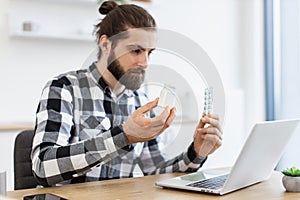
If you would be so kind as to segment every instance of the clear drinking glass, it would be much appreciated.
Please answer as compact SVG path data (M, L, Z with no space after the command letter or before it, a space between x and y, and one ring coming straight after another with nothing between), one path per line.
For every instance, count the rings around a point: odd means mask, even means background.
M176 96L175 87L173 86L167 85L165 84L162 89L160 93L159 101L157 107L156 106L155 111L156 115L160 115L163 111L166 106L168 106L170 108L174 107L176 102Z

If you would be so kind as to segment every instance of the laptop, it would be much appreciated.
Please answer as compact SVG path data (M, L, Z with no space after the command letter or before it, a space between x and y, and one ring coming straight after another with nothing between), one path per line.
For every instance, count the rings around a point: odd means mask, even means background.
M294 119L290 120L266 121L254 125L235 163L232 168L222 169L210 169L196 172L164 180L157 181L156 185L161 187L172 188L196 191L216 194L223 195L234 191L260 182L269 179L271 174L283 153L285 147L299 123L300 119Z

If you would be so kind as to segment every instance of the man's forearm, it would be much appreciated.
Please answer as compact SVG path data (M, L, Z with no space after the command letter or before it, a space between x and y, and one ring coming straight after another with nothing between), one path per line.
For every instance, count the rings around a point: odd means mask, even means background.
M94 167L105 163L118 156L120 156L118 150L128 145L127 139L122 131L118 126L109 131L102 133L100 136L76 143L65 146L58 146L54 144L48 144L42 143L35 148L32 155L33 165L33 170L40 183L45 186L50 186L63 181L68 180L86 173Z

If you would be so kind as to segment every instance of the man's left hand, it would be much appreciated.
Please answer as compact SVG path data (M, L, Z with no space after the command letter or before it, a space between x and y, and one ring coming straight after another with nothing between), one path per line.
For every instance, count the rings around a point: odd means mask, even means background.
M212 114L208 114L208 115L203 116L200 120L198 125L195 131L194 138L194 149L198 156L204 157L212 153L222 145L222 131L219 122L219 117L216 115Z

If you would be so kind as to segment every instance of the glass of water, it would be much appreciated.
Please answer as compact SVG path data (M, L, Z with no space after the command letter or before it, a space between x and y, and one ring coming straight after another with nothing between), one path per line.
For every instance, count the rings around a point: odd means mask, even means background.
M168 106L170 108L174 107L176 102L176 96L175 87L171 86L172 85L167 85L165 84L162 89L160 93L159 101L157 107L155 109L155 113L156 115L160 115L162 113L166 106Z

